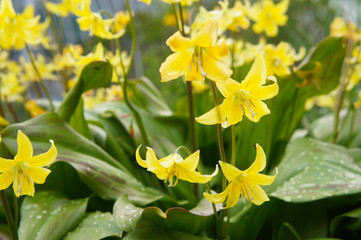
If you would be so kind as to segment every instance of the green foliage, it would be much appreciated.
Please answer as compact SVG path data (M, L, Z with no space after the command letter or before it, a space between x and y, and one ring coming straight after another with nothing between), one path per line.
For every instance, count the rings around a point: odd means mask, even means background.
M88 199L70 200L57 195L56 193L46 192L38 192L34 198L30 197L26 197L21 208L21 219L19 231L19 238L23 240L31 239L32 240L46 240L59 239L76 226L81 220L84 217Z

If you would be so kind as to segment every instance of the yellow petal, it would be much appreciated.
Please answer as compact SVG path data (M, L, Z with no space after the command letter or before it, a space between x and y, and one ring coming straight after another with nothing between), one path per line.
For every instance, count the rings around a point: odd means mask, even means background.
M206 74L207 78L214 81L225 81L229 79L233 72L232 70L228 68L225 64L212 57L207 54L204 54L202 64L203 69Z
M14 159L18 161L26 161L32 157L33 153L33 148L31 143L28 137L20 130L18 130L17 138L18 150L17 154Z
M254 63L253 63L251 68L246 77L241 83L244 87L247 90L258 87L258 86L263 85L266 81L267 74L267 70L264 58L260 52L257 52L256 55Z
M250 90L250 95L251 95L256 98L263 100L269 99L273 97L278 94L279 88L278 84L277 83L277 79L273 76L271 76L266 79L273 81L274 82L270 85L264 86L260 86Z
M13 181L15 176L14 175L12 172L13 171L7 171L5 172L0 174L0 190L2 190L6 189L10 186Z
M216 194L203 193L204 197L209 201L217 204L222 203L224 202L229 193L230 185L228 185L224 191L220 193Z
M139 165L144 168L147 168L148 166L146 162L147 161L145 161L140 157L139 150L141 146L141 145L137 148L136 153L136 160Z
M230 101L229 101L226 99L225 99L222 104L219 105L212 109L208 112L197 118L195 120L199 123L207 125L219 124L226 121L227 111L229 109L229 105Z
M191 40L182 36L180 32L179 31L175 33L170 37L169 37L166 43L174 52L183 52L188 50L192 45Z
M222 41L222 42L214 46L209 47L205 49L207 52L207 54L216 59L222 59L226 58L229 54L229 50L227 46L225 41Z
M1 3L1 8L0 15L8 17L15 17L16 15L16 13L13 7L12 0L2 0Z
M203 66L200 65L201 60L197 60L200 58L197 58L190 62L189 67L190 68L186 69L185 80L188 81L204 81L206 74L203 69Z
M241 189L238 182L237 184L232 182L230 182L227 188L229 188L229 191L227 199L227 203L225 208L230 208L236 205L237 204L241 193Z
M0 156L0 172L4 172L8 170L13 167L16 163L16 161L2 158Z
M45 181L48 175L49 175L51 171L48 169L43 168L39 167L30 167L27 171L27 173L35 183L39 184L43 184Z
M231 182L235 179L240 175L242 174L242 171L237 168L234 166L230 164L220 161L219 162L219 163L226 179L227 179L227 181Z
M159 179L164 180L168 175L166 168L163 167L159 162L156 156L154 150L148 147L147 146L146 160L148 168L147 170L153 172Z
M228 112L227 123L226 127L227 126L234 125L241 121L242 121L244 113L246 113L245 107L242 105L237 97L233 98L228 100L231 102Z
M241 88L241 84L238 82L230 78L223 82L217 82L216 85L218 89L225 98L230 98L237 90Z
M194 171L189 171L181 167L177 167L176 172L177 170L177 175L179 179L194 183L201 183L203 184L209 182L218 172L218 167L217 165L215 172L211 175L203 175L198 172Z
M255 160L250 167L246 170L244 171L247 173L256 173L261 171L265 168L266 164L266 157L263 149L257 142L256 147L256 151L257 151Z
M189 68L191 64L192 59L192 55L190 53L186 52L179 52L169 55L163 64L162 62L160 69L159 68L161 75L161 82L167 82L171 80L175 79L185 74L185 73Z
M245 195L249 201L250 200L253 203L257 205L261 205L263 202L268 201L269 201L269 199L267 195L263 189L258 185L250 183L249 182L246 186L247 191L250 195L251 196Z
M193 43L197 46L202 47L207 47L212 46L216 44L218 35L217 24L215 21L212 21L207 24L197 33L192 38Z
M248 173L249 181L253 183L253 184L264 185L269 185L273 183L277 175L277 173L273 176L269 176L264 174L258 173L250 173L249 175Z
M190 172L191 172L195 171L198 165L200 153L200 151L198 150L186 158L182 161L176 164L178 165Z
M49 150L45 153L37 155L29 159L27 162L30 166L37 167L39 167L49 165L53 163L56 159L57 155L57 150L53 141L51 140L50 139L51 144L52 144Z
M244 107L246 111L245 110L245 115L246 115L248 119L254 122L258 122L259 121L261 117L270 113L270 111L265 103L258 99L252 98L254 99L251 99L252 104L248 107Z
M17 173L14 180L13 187L14 192L17 197L24 195L34 196L35 191L34 184L32 180L29 175L26 175Z
M278 33L278 25L275 23L271 23L267 24L267 25L265 29L266 35L272 37L276 36Z

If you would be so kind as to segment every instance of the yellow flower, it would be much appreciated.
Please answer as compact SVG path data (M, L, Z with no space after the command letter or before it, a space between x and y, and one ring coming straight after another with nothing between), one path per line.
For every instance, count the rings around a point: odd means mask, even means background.
M136 159L139 165L151 172L153 172L160 179L165 181L165 182L169 181L169 186L175 186L179 179L194 183L206 183L210 181L218 172L218 165L212 175L203 175L196 171L197 166L199 161L199 150L184 159L177 153L172 154L168 156L158 160L153 149L147 147L146 160L144 160L140 157L139 150L141 146L139 146L136 152ZM174 177L176 178L174 183Z
M50 2L49 1L45 3L45 7L46 7L48 11L59 16L64 17L68 16L69 13L73 13L75 9L77 9L79 6L82 0L63 0L62 2L58 4Z
M176 3L181 3L182 6L190 6L194 3L192 2L197 2L200 0L161 0L164 2L169 4ZM151 4L152 0L137 0L143 2L149 5Z
M220 8L211 11L207 11L204 7L201 7L199 13L198 13L192 26L192 29L199 29L203 27L210 21L216 21L218 24L218 33L219 35L228 30L235 32L239 31L239 28L248 29L250 22L247 17L247 13L249 6L249 2L247 5L243 5L241 1L236 1L233 8L229 8L229 4L228 0L224 0L219 2Z
M36 45L44 42L45 36L45 32L48 26L49 20L42 23L39 22L41 16L34 16L34 7L30 5L24 10L22 14L17 14L15 11L11 0L2 0L0 7L0 47L7 49L16 48L14 49L19 49L24 48L25 44Z
M265 0L260 3L255 4L250 12L250 17L256 22L253 26L254 33L260 33L264 31L268 36L273 37L278 34L278 26L284 26L288 19L287 15L285 14L288 8L289 0L283 0L277 4L274 4L272 0Z
M356 25L351 22L345 23L344 19L340 17L334 19L330 26L330 36L341 37L343 36L354 40L357 41L361 40L361 33L360 29L357 29Z
M43 55L37 53L35 61L36 66L40 73L43 79L50 80L58 80L58 78L54 73L56 69L56 65L52 62L47 62L47 61ZM31 63L26 61L25 59L22 55L19 59L19 61L23 67L24 71L23 79L31 82L38 81L38 78Z
M14 159L15 160L0 158L0 190L7 189L13 182L13 189L16 196L27 195L34 196L35 189L34 187L34 183L43 184L51 171L47 169L41 167L52 164L55 160L57 156L57 150L52 140L49 140L52 144L51 148L45 153L33 156L33 148L31 143L29 139L23 132L19 130L17 137L18 151Z
M114 32L118 32L119 33L123 31L124 32L125 32L126 26L130 20L130 17L128 13L120 11L116 13L114 17Z
M256 158L252 165L244 171L239 170L234 166L230 164L219 161L221 167L225 177L229 183L225 190L218 194L213 194L204 193L204 197L209 201L217 204L222 203L226 200L226 204L225 208L230 208L236 205L241 195L244 204L245 202L244 196L245 197L254 204L259 205L266 201L270 201L268 197L264 190L259 185L268 185L272 184L275 179L277 172L274 176L270 176L259 173L261 171L265 168L266 164L266 159L265 154L262 147L256 144L256 149L257 153Z
M139 0L137 1L143 2L149 5L151 4L152 0Z
M9 72L6 74L0 74L0 78L2 79L1 84L1 95L0 97L5 99L8 101L20 101L24 100L22 95L26 88L23 83L19 81L19 77L13 72Z
M263 56L259 53L257 53L255 60L249 72L244 80L240 83L232 79L229 79L223 83L216 83L219 90L225 98L223 102L208 112L197 118L196 121L202 124L210 125L215 124L222 124L223 127L227 127L236 124L241 121L244 115L250 120L257 123L261 117L270 113L270 111L262 100L270 99L278 93L279 88L275 77L268 77L267 79L274 83L270 85L262 86L266 83L266 79L267 75L265 62Z
M77 21L81 30L84 31L89 31L91 37L93 35L106 39L113 39L118 38L124 34L126 30L122 29L120 32L112 33L110 30L114 23L114 18L108 19L103 19L99 13L95 13L90 11L91 0L83 0L80 6L81 7L74 12L78 16Z
M295 62L300 60L304 57L305 53L305 48L301 47L299 52L297 55L294 48L288 43L284 42L280 42L277 46L271 44L267 44L264 49L266 65L267 69L269 75L274 75L283 76L291 74L290 68Z
M206 77L214 81L224 81L230 77L233 72L221 61L229 55L229 52L225 42L217 42L217 24L212 21L189 39L182 36L180 32L177 32L168 39L166 43L175 53L171 54L160 67L161 79L162 82L167 82L177 78L185 74L185 81L197 81L202 80Z
M36 100L33 99L28 101L25 104L25 109L29 112L32 117L36 117L40 115L45 113L46 111L46 110L42 108L38 105L37 106Z

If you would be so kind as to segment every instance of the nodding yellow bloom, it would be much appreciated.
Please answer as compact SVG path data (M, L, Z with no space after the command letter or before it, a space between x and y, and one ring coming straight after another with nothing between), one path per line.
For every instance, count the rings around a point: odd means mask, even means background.
M229 51L224 41L220 42L217 42L217 22L212 21L204 26L200 31L193 35L190 39L182 36L180 32L177 32L168 39L166 43L175 53L171 54L160 67L161 79L162 82L167 82L183 75L185 75L185 81L203 81L206 77L214 81L225 81L234 73L222 61L229 55Z
M247 169L243 171L239 170L234 166L230 164L219 161L220 165L225 177L229 183L225 190L218 194L213 194L204 193L204 197L209 201L217 204L222 203L226 200L226 204L225 208L230 208L236 205L241 195L244 204L246 198L254 204L259 205L266 201L270 201L268 197L264 190L259 185L268 185L272 184L276 177L277 173L273 176L270 176L259 173L261 171L265 168L266 164L266 159L265 154L262 147L257 144L255 145L257 153L256 158L252 165Z
M254 33L260 33L264 31L267 36L273 37L278 34L278 26L284 26L288 19L287 15L285 14L288 8L289 0L283 0L277 4L274 4L272 0L265 0L260 3L255 4L250 12L250 17L256 22L253 26Z
M344 36L344 37L352 39L355 41L360 41L361 39L361 30L357 28L357 26L351 22L346 23L343 18L339 17L334 19L330 26L330 36L340 37Z
M57 4L55 3L49 2L45 2L45 6L49 12L50 12L59 16L64 17L68 16L69 13L74 13L79 6L82 0L63 0L62 2Z
M222 104L217 106L208 112L197 118L196 121L202 124L210 125L217 124L222 124L223 127L227 127L236 124L241 121L244 115L250 120L257 123L261 117L270 113L270 111L262 100L270 99L278 93L279 88L275 77L267 77L266 66L263 56L258 52L251 68L245 79L240 83L232 79L229 79L223 83L217 83L218 89L225 98ZM264 86L262 85L266 84L266 78L274 83L273 84Z
M274 75L283 76L291 74L290 67L297 61L301 60L304 56L306 51L304 47L301 47L299 52L297 55L295 50L289 43L285 42L281 42L276 46L271 44L267 44L264 49L266 65L267 69L269 75Z
M198 13L192 26L192 29L200 29L210 21L216 21L218 24L218 33L219 35L228 30L235 32L239 31L239 29L248 29L250 25L250 22L247 16L247 12L249 8L249 2L246 2L246 6L240 1L236 1L231 9L230 9L228 0L224 0L219 2L220 8L217 6L215 10L207 11L205 7L201 7L199 13Z
M23 132L19 130L17 136L18 151L14 159L5 159L0 157L0 190L7 189L13 182L13 189L16 196L27 195L34 196L35 190L34 183L43 184L51 171L42 167L52 164L55 160L57 156L57 150L52 140L49 141L53 144L52 145L49 150L45 153L33 156L33 147L28 137Z
M110 30L114 23L114 18L108 19L103 19L99 13L95 13L90 11L91 0L83 0L80 6L81 7L74 12L78 16L77 21L81 30L84 31L89 31L90 35L94 35L106 39L113 39L118 38L124 34L125 30L122 28L120 32L112 33Z
M113 25L114 30L112 31L120 33L121 31L125 32L126 26L130 20L130 15L126 12L125 12L120 11L116 13L114 17L114 27Z
M58 77L53 73L56 71L57 67L53 62L47 61L47 60L43 55L39 54L36 55L35 63L37 68L41 75L43 79L50 80L58 80ZM24 57L22 55L19 59L19 61L23 67L24 73L23 77L22 78L26 81L32 82L39 81L37 76L34 71L34 69L31 63L26 61Z
M9 125L9 122L4 118L0 116L0 126L5 126ZM1 134L0 136L1 138Z
M168 156L158 160L153 149L147 147L146 160L144 160L140 157L139 150L141 146L139 146L136 152L136 159L139 165L151 172L153 172L160 180L169 181L169 186L175 186L178 182L179 179L194 183L206 183L210 181L218 172L218 165L212 175L203 175L195 170L198 166L200 150L199 150L184 159L177 153L172 154ZM176 178L174 183L174 177Z
M176 3L181 3L182 6L190 6L194 3L192 2L197 2L200 0L161 0L164 2L169 4ZM151 4L152 0L137 0L143 2L149 5Z
M0 7L0 47L5 49L9 49L13 48L18 49L25 47L25 44L36 45L44 42L45 36L45 32L50 21L46 21L42 23L39 22L41 16L34 16L34 7L30 5L31 6L26 7L22 14L17 14L15 11L11 0L2 0Z

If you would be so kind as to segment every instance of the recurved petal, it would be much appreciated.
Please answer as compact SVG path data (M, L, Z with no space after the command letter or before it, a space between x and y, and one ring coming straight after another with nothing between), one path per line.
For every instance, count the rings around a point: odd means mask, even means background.
M202 66L204 71L209 79L217 82L220 81L225 81L230 78L233 72L232 70L228 68L225 64L221 62L207 54L203 54L206 55L203 57Z
M250 90L250 94L254 97L263 100L269 99L273 97L278 94L279 88L279 87L277 83L277 79L273 76L271 76L267 78L267 79L273 82L271 85L264 86L260 86Z
M237 168L234 166L230 164L220 161L219 162L219 163L226 179L227 179L227 181L231 182L235 179L240 175L242 174L242 171Z
M245 114L249 120L254 121L252 122L257 122L259 121L261 117L270 113L270 111L265 103L258 99L251 99L252 105L248 107L244 106L245 110Z
M275 23L269 23L265 29L265 31L267 35L268 36L273 37L277 35L278 33L278 25Z
M265 168L266 164L266 157L263 148L257 143L255 147L256 147L256 156L255 160L250 167L246 170L244 171L247 173L256 173L261 171Z
M196 120L198 123L208 125L219 124L225 121L226 121L227 111L229 108L229 101L225 101L228 99L225 99L222 104L219 105L209 111L196 119Z
M194 171L189 171L181 167L177 168L178 176L178 178L189 182L196 183L201 183L203 184L209 182L218 172L218 167L217 165L215 172L211 175L203 175L198 172Z
M137 148L136 153L136 160L139 165L144 168L147 168L148 166L146 162L147 161L144 161L141 157L139 153L139 148L140 150L141 145Z
M17 139L18 150L17 154L14 159L18 161L26 161L32 157L33 153L33 148L31 143L28 137L20 130L18 130Z
M223 192L216 194L203 193L204 197L209 201L217 204L222 203L224 202L229 193L229 191L230 187L229 187L231 183L230 183Z
M257 87L264 84L266 82L267 72L266 64L264 58L260 52L257 52L256 55L255 60L251 67L251 68L246 77L241 83L244 87L245 89L249 90Z
M215 21L211 21L202 28L199 32L194 35L191 40L193 41L194 45L201 47L207 47L215 45L217 41L218 33L217 34L218 30L217 24Z
M1 158L0 156L0 173L3 172L7 171L8 170L14 166L16 162L17 161Z
M179 31L175 33L170 37L168 39L166 42L166 44L170 47L172 51L177 52L183 52L188 50L192 45L192 43L190 39L183 37Z
M52 144L50 148L46 153L40 154L30 158L27 162L30 166L37 167L39 167L49 165L53 163L56 159L58 153L53 140L50 140L51 144Z
M167 175L166 168L165 168L160 164L158 159L156 156L155 152L151 148L147 147L146 160L146 161L148 168L147 170L154 173L158 178L162 180L166 179Z
M186 158L182 161L178 163L177 164L188 171L191 172L195 171L198 165L200 153L200 151L198 150Z
M10 186L14 179L14 173L13 175L12 171L7 171L5 172L0 174L0 190L2 190L6 189Z
M223 82L217 82L216 85L218 89L225 98L230 98L239 88L240 90L241 85L240 83L230 78Z
M168 56L164 63L163 62L160 68L161 79L161 82L167 82L171 80L175 79L182 75L184 75L190 66L192 58L192 57L191 53L185 52L178 52Z
M49 169L38 167L30 167L27 171L27 173L35 183L39 184L43 184L45 181L47 177L50 173L51 171Z
M269 185L273 183L277 175L277 173L273 176L269 176L264 174L258 173L250 173L249 175L248 173L249 181L253 183L253 184L264 185Z

